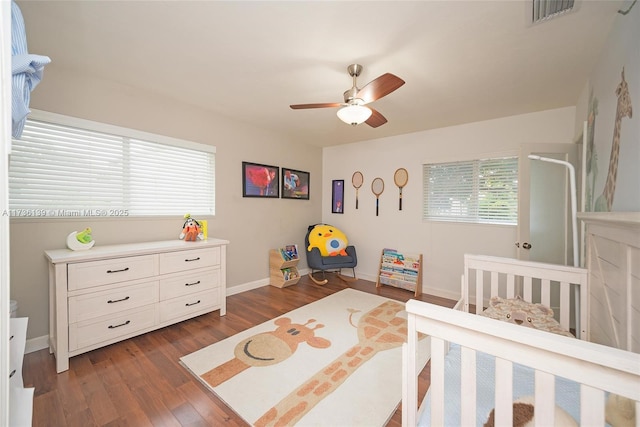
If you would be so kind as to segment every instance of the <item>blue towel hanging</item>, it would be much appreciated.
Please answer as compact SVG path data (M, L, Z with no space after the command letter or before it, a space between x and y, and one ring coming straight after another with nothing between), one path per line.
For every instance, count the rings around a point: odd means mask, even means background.
M42 78L44 66L52 61L46 56L29 54L27 48L27 42L24 22L21 11L16 3L11 1L12 61L12 136L17 139L21 136L25 121L27 116L30 112L29 108L30 94L33 89L38 85Z

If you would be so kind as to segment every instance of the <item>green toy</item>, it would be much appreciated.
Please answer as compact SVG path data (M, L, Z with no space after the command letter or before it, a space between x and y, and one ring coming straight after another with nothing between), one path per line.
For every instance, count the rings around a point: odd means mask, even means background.
M82 231L76 234L76 239L80 242L86 244L92 241L93 239L91 235L91 228L87 227Z

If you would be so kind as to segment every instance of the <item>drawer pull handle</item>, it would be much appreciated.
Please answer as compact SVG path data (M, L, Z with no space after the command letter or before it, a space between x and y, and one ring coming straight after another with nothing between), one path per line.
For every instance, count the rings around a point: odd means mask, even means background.
M108 327L109 329L113 329L127 325L130 323L130 320L127 320L127 321L121 324L117 325L109 325Z
M197 282L191 283L186 283L185 286L191 286L196 285L201 283L201 282L199 279Z
M14 335L11 335L9 339L10 340L12 340L14 337Z
M115 300L109 300L108 303L110 304L119 302L128 300L131 298L128 296L126 297L121 299Z
M9 378L12 378L16 372L15 368L14 371L13 369L9 375Z
M129 269L127 266L126 268L119 270L107 270L107 273L111 273L124 272L129 270Z
M185 306L191 306L199 304L202 301L200 300L196 301L198 302L190 303L186 303Z
M185 259L185 262L189 262L196 261L200 260L200 257L196 257L198 258L189 259Z

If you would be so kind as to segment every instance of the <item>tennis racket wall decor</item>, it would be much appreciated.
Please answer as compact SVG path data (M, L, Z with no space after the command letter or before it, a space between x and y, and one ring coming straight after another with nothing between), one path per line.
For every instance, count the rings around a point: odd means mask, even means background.
M360 171L356 171L352 176L352 183L354 187L356 190L356 199L355 197L356 203L355 208L358 209L358 192L359 188L363 185L364 180L363 175Z
M372 192L375 194L376 198L376 216L378 216L379 210L379 196L383 193L384 189L384 183L383 179L378 177L373 180L371 186Z
M404 168L400 168L395 171L394 176L394 180L395 184L399 187L399 210L402 210L402 192L403 188L408 182L408 171Z

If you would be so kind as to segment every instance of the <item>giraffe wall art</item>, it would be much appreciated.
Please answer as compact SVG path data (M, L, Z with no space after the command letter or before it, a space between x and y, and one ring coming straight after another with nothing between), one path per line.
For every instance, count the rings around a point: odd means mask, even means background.
M623 68L621 74L621 81L618 85L615 91L617 98L613 137L608 172L602 194L596 200L594 208L595 211L611 211L614 199L618 169L618 164L620 149L620 145L622 121L624 117L632 118L632 104Z

